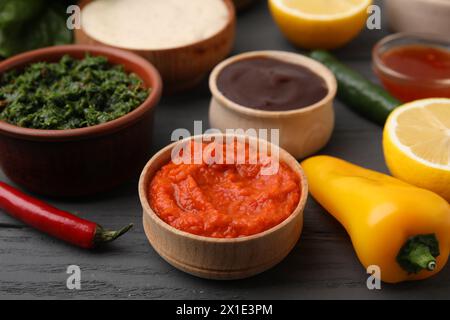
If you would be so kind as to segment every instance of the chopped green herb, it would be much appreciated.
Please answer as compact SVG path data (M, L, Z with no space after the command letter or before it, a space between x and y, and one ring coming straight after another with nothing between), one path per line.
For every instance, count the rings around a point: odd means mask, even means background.
M150 90L145 88L141 79L135 74L127 74L122 65L110 65L106 57L98 56L94 57L87 55L83 60L77 60L65 54L59 62L53 63L40 62L29 65L23 71L13 70L0 75L0 119L18 126L37 129L58 130L73 129L91 126L107 122L123 116L138 107L148 96Z

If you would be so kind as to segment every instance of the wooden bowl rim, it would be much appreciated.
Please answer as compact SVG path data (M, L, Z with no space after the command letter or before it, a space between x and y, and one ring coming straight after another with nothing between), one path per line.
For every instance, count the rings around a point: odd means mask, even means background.
M208 43L212 40L218 37L225 32L230 28L234 26L236 22L236 9L232 1L233 0L221 0L224 1L229 13L227 23L219 30L208 38L204 39L194 42L179 46L173 47L149 49L145 49L139 48L138 49L115 45L109 44L97 38L93 37L89 34L82 28L75 31L80 31L84 33L87 37L103 45L124 50L131 51L137 53L150 53L148 52L157 53L168 52L186 50L193 49L199 46L202 46ZM80 3L81 9L93 0L85 0Z
M91 45L83 45L74 44L70 45L63 45L43 48L26 52L12 57L4 61L0 62L0 73L25 66L39 59L46 60L46 58L55 55L63 56L78 53L89 53L95 56L102 55L108 58L114 57L128 62L124 64L125 68L132 66L135 70L140 67L150 80L148 84L151 89L150 93L146 100L139 106L127 114L114 120L88 127L74 129L60 130L52 130L36 129L21 127L0 120L0 133L24 139L56 141L67 140L97 136L113 132L131 124L137 121L149 111L155 107L159 101L162 93L162 82L160 74L150 62L134 53L114 48Z
M299 162L285 150L265 140L249 136L222 134L206 134L189 137L173 143L165 147L155 154L146 164L140 176L138 188L139 190L139 197L145 214L160 226L166 230L179 236L202 242L215 243L227 243L229 244L250 241L265 237L287 226L299 216L304 210L308 196L308 185L306 176ZM216 238L196 235L185 231L180 230L168 224L159 217L150 206L147 195L148 185L153 177L149 177L148 172L154 167L154 163L162 157L168 152L172 150L175 145L194 139L204 138L205 136L210 137L222 136L245 137L246 141L249 139L255 139L273 148L279 149L279 156L280 160L285 162L292 170L297 173L300 179L301 191L301 196L297 206L287 218L277 225L267 230L253 235L235 238ZM157 168L156 172L161 168Z
M271 119L290 117L297 115L305 114L313 112L334 100L337 92L337 82L333 73L323 64L306 56L299 54L290 52L273 50L264 50L262 51L252 51L236 55L225 60L216 66L210 75L209 82L209 87L214 99L218 100L221 105L238 113L250 116L262 118L273 118ZM321 100L316 103L309 106L292 110L282 111L268 111L251 108L241 105L227 98L220 91L217 86L217 79L221 71L226 67L236 62L255 57L275 58L279 60L300 65L309 69L320 77L326 82L328 89L327 95Z

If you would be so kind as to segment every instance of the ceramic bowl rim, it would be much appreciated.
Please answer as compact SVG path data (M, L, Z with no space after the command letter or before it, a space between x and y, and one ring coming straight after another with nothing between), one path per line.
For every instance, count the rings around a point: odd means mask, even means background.
M263 139L248 136L229 134L206 134L189 137L170 144L159 151L147 162L140 176L138 187L140 201L144 212L144 216L150 217L154 222L167 231L178 236L201 242L211 243L232 244L251 241L268 236L285 227L294 221L298 216L302 214L305 208L308 196L308 184L306 176L300 164L295 158L282 148L278 147ZM178 229L168 224L157 215L151 207L148 198L148 182L152 177L148 177L150 169L154 169L154 163L157 161L176 145L188 141L195 139L203 139L206 137L210 137L223 136L243 137L246 139L253 139L266 144L271 147L278 148L279 152L280 160L289 160L290 163L296 163L300 180L301 190L301 195L298 204L289 217L270 229L264 231L253 235L236 238L217 238L195 235ZM161 169L157 167L156 171ZM288 164L291 169L292 165Z

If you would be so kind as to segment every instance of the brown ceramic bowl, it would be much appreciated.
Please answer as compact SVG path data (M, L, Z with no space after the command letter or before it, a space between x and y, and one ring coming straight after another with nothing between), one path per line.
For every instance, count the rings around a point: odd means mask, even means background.
M196 86L208 73L217 64L229 55L234 44L236 24L236 17L234 5L232 0L223 0L229 11L229 20L224 28L210 38L183 46L165 49L141 50L137 50L114 46L115 47L133 52L149 60L159 71L164 82L165 93L171 93L188 90ZM82 29L75 29L75 39L78 44L93 44L114 47L109 45L91 37ZM84 0L80 2L81 9L93 0Z
M58 61L65 53L76 58L83 58L87 52L94 56L101 55L107 57L112 64L122 64L126 71L136 73L152 91L143 104L123 117L106 123L84 128L65 130L43 130L23 128L0 121L0 165L5 174L14 182L36 193L55 196L79 196L104 191L120 184L132 176L137 175L150 156L154 108L161 96L162 84L158 72L147 60L128 52L111 48L80 45L68 45L45 48L21 54L0 63L0 74L13 69L18 69L38 61Z

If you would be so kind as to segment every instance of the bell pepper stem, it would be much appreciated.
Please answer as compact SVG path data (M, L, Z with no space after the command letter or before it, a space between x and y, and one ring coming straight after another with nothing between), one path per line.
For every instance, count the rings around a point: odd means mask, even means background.
M397 261L403 269L409 273L417 273L423 270L434 271L437 266L436 257L438 257L440 253L438 240L434 234L428 235L418 235L409 239L401 249L397 257Z
M107 243L113 241L127 232L133 227L133 224L130 224L125 227L117 231L106 230L102 227L98 225L97 226L95 233L94 240L94 246L96 246L100 244Z
M420 244L415 245L413 249L410 251L409 256L409 261L413 264L417 265L423 269L428 269L426 270L432 271L435 269L436 265L436 259L431 255L429 247L423 244L419 243Z

